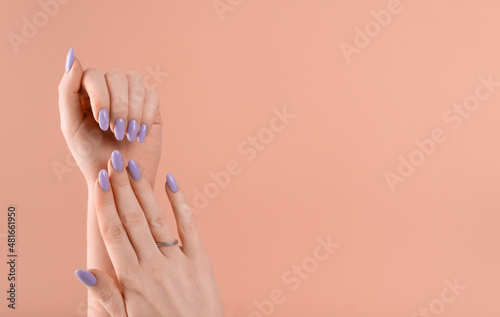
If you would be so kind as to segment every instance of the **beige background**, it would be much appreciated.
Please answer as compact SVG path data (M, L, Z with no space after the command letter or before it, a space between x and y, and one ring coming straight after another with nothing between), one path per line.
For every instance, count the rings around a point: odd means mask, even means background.
M86 187L82 176L71 160L58 124L57 89L68 49L73 46L84 67L117 68L142 71L158 89L165 123L163 152L157 182L162 185L166 173L172 171L198 211L197 222L214 265L227 316L319 316L420 316L419 309L428 309L431 316L498 317L500 290L500 194L500 86L486 87L480 82L489 77L500 83L500 7L498 1L362 1L231 0L210 1L65 1L49 18L37 1L2 0L0 14L2 40L0 46L1 145L0 288L0 316L83 316L86 291L72 272L85 266L85 233ZM6 213L9 203L18 207L18 310L7 310ZM224 188L214 187L210 173L221 171L234 159L241 167ZM384 175L388 172L397 174L401 156L414 162L414 171L391 188ZM283 109L296 116L280 131L269 136L270 120ZM415 141L432 137L441 134L432 153L422 158ZM248 137L259 136L268 143L248 162ZM338 245L332 254L316 252L322 261L313 258L319 241L328 237ZM390 23L378 29L371 11L392 10ZM205 188L217 191L204 207L192 199ZM293 265L305 265L308 277L290 282ZM365 29L373 36L368 43L354 42L358 28ZM23 25L37 17L37 34L23 33ZM447 285L455 280L466 288L453 293ZM156 190L165 208L170 208L160 185ZM468 108L456 115L454 105L466 101ZM15 35L26 38L23 43L14 46L9 38ZM357 51L346 56L340 47L350 45ZM254 302L261 303L273 312L259 312ZM277 296L279 302L271 309L268 302ZM164 74L152 76L156 68ZM458 115L466 117L458 126Z

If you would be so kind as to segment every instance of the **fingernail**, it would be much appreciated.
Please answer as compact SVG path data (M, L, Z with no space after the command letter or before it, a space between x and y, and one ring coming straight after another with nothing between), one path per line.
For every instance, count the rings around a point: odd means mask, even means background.
M144 140L146 136L147 130L147 125L145 124L141 124L139 132L137 137L137 141L140 143L142 143Z
M174 177L171 173L168 173L166 178L167 184L170 190L175 193L176 192L178 191L178 186Z
M114 150L112 153L111 157L112 161L112 165L115 170L115 171L120 172L123 168L123 161L121 153L117 150Z
M99 115L98 119L101 130L106 131L109 127L109 121L108 110L106 109L102 109L99 111Z
M124 119L117 119L115 122L115 135L116 139L120 141L123 140L125 133L125 124Z
M133 179L137 180L140 179L141 175L140 170L138 165L134 160L130 160L128 163L128 168L131 175Z
M106 170L102 169L99 173L99 178L98 176L100 186L102 190L106 191L108 190L110 185L109 180L108 174Z
M136 120L130 120L128 126L127 133L127 137L130 142L132 142L136 139L137 133L138 124Z
M70 71L74 62L74 49L72 48L71 47L67 54L65 65L65 71L68 72Z
M92 287L96 285L97 284L97 280L95 276L90 272L86 270L77 270L76 269L75 274L80 281L87 286Z

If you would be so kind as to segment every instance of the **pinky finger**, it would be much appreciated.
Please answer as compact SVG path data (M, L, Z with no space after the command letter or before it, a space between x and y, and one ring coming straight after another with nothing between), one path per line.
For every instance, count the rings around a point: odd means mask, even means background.
M111 316L122 317L126 317L127 315L124 302L122 295L115 282L109 275L99 270L93 270L89 271L83 270L78 270L74 273L82 283L88 287L91 295L95 298L94 304L97 303L101 304ZM92 305L89 300L89 306ZM91 309L92 307L87 308Z

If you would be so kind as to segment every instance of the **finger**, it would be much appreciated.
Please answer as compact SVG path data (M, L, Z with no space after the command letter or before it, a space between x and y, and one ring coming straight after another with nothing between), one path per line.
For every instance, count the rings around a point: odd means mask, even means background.
M109 178L106 170L101 170L98 181L95 184L95 200L97 220L102 237L112 263L118 275L123 272L127 272L130 264L138 263L137 256L128 237L118 214L113 194L113 190L110 186L109 182Z
M146 89L144 103L144 108L142 116L141 123L137 139L137 140L141 144L149 133L157 115L159 112L159 106L157 92L153 89ZM161 122L161 115L160 117L160 124Z
M125 124L128 117L128 82L124 73L116 68L105 73L105 77L110 99L110 119L111 129L114 133L117 140L121 141L124 138L126 125Z
M59 96L59 105L61 130L67 139L71 138L74 135L84 118L84 112L80 97L79 90L81 85L83 70L80 61L74 57L74 52L72 47L67 55L66 64L66 71L62 78L58 88Z
M93 68L89 68L83 71L82 84L83 89L90 100L90 104L94 118L99 125L102 131L106 131L109 127L109 119L110 101L109 94L104 75L99 69Z
M149 259L160 254L150 231L143 211L131 187L128 174L124 167L124 162L121 153L115 150L109 163L110 177L111 184L119 216L139 259ZM129 161L128 167L131 174L140 177L140 172L137 167L135 161Z
M166 214L154 194L154 192L148 181L145 177L140 177L136 180L131 174L130 181L133 190L143 210L149 225L149 228L156 243L157 242L171 242L175 240L175 238L173 234ZM181 254L182 252L178 246L160 246L159 249L165 256L169 257ZM142 171L139 166L139 173Z
M75 271L75 274L80 281L87 286L90 292L107 311L112 316L126 317L127 315L124 302L123 297L118 287L113 279L107 274L99 270L94 269L89 271L85 270L79 270Z
M179 236L182 242L182 249L188 258L197 258L204 254L204 249L197 229L195 223L193 215L190 208L187 203L183 191L179 187L173 175L169 173L167 176L167 180L165 184L165 188L176 219Z
M126 74L128 82L128 100L129 104L128 117L129 121L127 131L127 137L130 142L135 141L138 131L138 125L141 121L143 111L143 107L145 94L145 88L144 79L141 73L137 72L130 72Z

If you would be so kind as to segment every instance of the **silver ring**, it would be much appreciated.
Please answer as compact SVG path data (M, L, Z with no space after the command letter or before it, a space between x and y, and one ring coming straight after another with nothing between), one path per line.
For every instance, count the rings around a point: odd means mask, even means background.
M176 238L174 241L168 242L158 242L156 243L158 247L159 246L169 246L176 245L178 244L178 240Z

